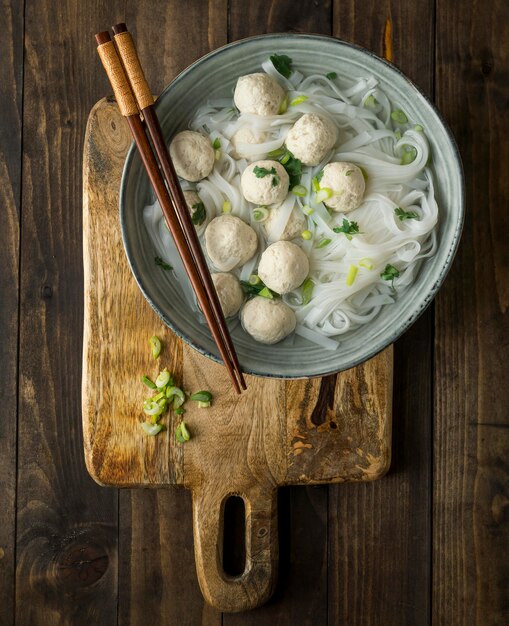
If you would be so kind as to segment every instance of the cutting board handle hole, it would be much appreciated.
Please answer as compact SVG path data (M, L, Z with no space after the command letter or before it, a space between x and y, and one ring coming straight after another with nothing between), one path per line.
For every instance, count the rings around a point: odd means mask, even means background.
M241 576L245 570L246 560L246 513L245 504L243 498L238 496L232 495L227 498L224 503L223 516L223 568L225 573L230 576L235 577Z

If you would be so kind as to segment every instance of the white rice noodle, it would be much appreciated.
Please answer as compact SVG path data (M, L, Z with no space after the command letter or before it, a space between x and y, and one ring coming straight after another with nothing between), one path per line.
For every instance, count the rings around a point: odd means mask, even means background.
M268 242L271 243L278 241L285 229L296 202L296 196L290 192L287 197L279 208L277 216L269 222L269 226L267 228Z

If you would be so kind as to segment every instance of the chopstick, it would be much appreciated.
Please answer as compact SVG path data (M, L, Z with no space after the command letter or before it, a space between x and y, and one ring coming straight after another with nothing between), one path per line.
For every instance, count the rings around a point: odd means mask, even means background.
M107 31L96 34L98 52L111 84L122 115L126 118L144 166L162 209L164 216L184 265L200 306L237 393L247 387L233 346L212 280L186 206L179 183L168 156L168 188L172 191L170 196L141 119L138 103L128 80L114 44ZM152 106L147 98L139 100L145 111ZM165 144L159 126L159 143ZM153 98L147 86L144 90L145 95L149 94L153 104ZM153 111L153 117L157 120Z
M125 23L120 23L112 27L117 49L139 108L143 116L167 183L171 199L177 210L183 232L190 248L216 318L227 349L242 388L247 389L241 370L239 362L228 331L216 290L212 281L204 255L189 213L186 207L185 199L166 145L160 124L154 109L154 99L145 77L133 38Z

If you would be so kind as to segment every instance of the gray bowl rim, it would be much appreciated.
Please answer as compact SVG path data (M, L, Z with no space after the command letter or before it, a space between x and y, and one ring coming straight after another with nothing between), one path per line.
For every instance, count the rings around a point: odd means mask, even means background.
M265 373L242 366L243 373L254 376L290 380L316 378L335 374L358 366L374 357L396 341L411 327L430 305L444 281L450 269L458 248L463 228L465 215L465 184L463 167L458 145L449 126L436 106L422 90L395 65L371 51L359 45L328 35L308 33L267 33L237 40L215 49L199 58L179 73L162 91L155 104L156 111L160 103L175 84L190 74L199 63L220 54L224 49L239 48L244 44L255 40L282 39L307 40L334 42L341 46L353 49L369 56L403 78L410 88L415 90L425 101L436 116L451 144L460 177L460 194L455 232L445 263L433 285L423 299L418 311L400 324L397 330L392 332L385 340L377 342L364 358L354 360L346 366L309 375L292 375ZM218 363L223 363L219 357L205 349L180 330L153 300L145 284L143 277L138 271L133 262L126 234L126 226L125 213L127 186L131 166L137 150L133 141L125 159L120 186L119 210L123 244L130 268L138 286L151 307L161 319L175 334L198 352Z

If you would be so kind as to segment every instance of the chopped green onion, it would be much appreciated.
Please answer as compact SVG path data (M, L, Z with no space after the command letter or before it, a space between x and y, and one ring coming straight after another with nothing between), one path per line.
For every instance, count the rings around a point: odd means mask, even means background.
M305 95L301 95L297 97L290 102L290 106L296 106L303 102L305 102L308 98L309 97Z
M317 177L313 177L312 180L312 182L313 188L315 192L319 192L320 188L320 185L318 180Z
M331 239L325 238L321 240L316 247L317 248L321 248L325 247L331 243Z
M391 114L391 119L398 124L404 124L408 122L408 119L406 115L403 111L399 110L393 110Z
M142 376L141 378L141 382L151 389L157 389L157 387L155 383L149 378L146 376Z
M221 156L221 150L215 150L215 160L218 161L220 160Z
M394 279L399 277L400 273L398 269L391 264L387 264L380 276L383 280L390 281L393 289L394 287Z
M358 271L358 267L354 265L350 265L350 267L347 275L346 282L347 286L352 286L356 278Z
M223 213L231 213L232 209L232 205L230 201L224 201L223 204L223 208L222 206Z
M263 222L267 220L269 216L269 209L265 207L261 206L253 210L252 214L254 221L259 222Z
M303 213L309 216L313 214L315 210L308 205L304 205L302 209Z
M315 197L315 202L318 203L323 202L331 198L332 194L333 193L331 189L326 187L324 188L320 188Z
M186 410L183 408L178 408L174 411L176 415L181 415L185 414Z
M323 169L319 171L315 176L317 182L320 183L322 178L323 178L324 172L324 170Z
M200 402L202 401L198 402L198 408L208 408L212 405L211 404L210 402Z
M180 430L183 440L188 442L191 437L186 424L183 420L179 426L180 426Z
M359 262L358 264L359 266L369 270L373 270L374 269L374 265L371 258L362 258Z
M154 359L158 358L161 352L162 346L161 340L156 336L154 335L149 339L149 343L151 347L152 351L152 355Z
M166 391L166 395L169 400L173 397L173 409L180 408L184 404L185 400L185 395L183 391L179 387L171 386Z
M402 135L400 131L398 130L394 132L396 139L399 141L401 139Z
M412 147L411 149L404 152L402 157L401 160L401 164L403 165L407 165L411 163L416 159L417 153L416 149Z
M166 403L163 404L159 402L152 400L145 400L143 406L143 411L148 415L152 416L159 415L163 412L166 407Z
M156 424L151 424L147 422L143 422L141 425L146 434L150 436L154 436L166 429L163 425L158 423Z
M286 95L281 102L278 110L278 114L283 114L287 111L288 105L288 98Z
M186 440L182 432L182 421L177 427L175 432L176 440L180 443L185 443L188 439Z
M373 108L379 103L373 95L369 95L365 100L364 103L364 107L369 108Z
M313 292L315 284L309 276L304 282L301 287L302 299L302 304L305 305L309 303L312 297Z
M268 153L268 156L272 158L277 158L282 156L286 154L287 151L285 147L281 147L274 150Z
M212 145L213 149L216 150L217 150L221 148L221 144L220 139L216 137L213 142Z
M417 124L412 128L417 132L423 132L424 130L423 126L419 124Z
M202 390L202 391L195 392L195 393L191 395L190 399L194 401L209 402L213 399L211 392Z
M399 217L399 220L402 221L409 219L416 219L418 218L418 214L414 211L406 211L400 207L396 207L394 211L396 216Z
M283 54L283 55L274 54L269 57L275 69L287 79L291 76L292 72L292 59L288 56Z
M166 398L165 393L166 392L162 391L153 397L148 399L149 401L152 400L158 402L163 398Z
M291 189L293 190L291 190L293 194L299 197L305 197L307 194L307 190L305 186L301 185L296 185L296 186Z
M156 379L155 383L158 389L161 389L165 387L170 382L171 376L168 370L164 369L165 370L161 371Z
M273 295L272 291L266 287L265 287L259 291L258 295L265 298L269 299L273 299L274 296Z
M288 152L287 151L281 159L280 158L280 162L283 166L285 165L289 162L291 158L291 154Z
M326 74L326 78L330 79L328 80L333 80L337 78L337 73L335 72L330 72Z
M305 240L311 240L313 233L309 230L305 230L301 233L301 237Z
M169 271L173 269L173 267L164 261L161 257L157 256L154 259L155 264L160 267L164 270Z
M250 285L256 285L260 283L261 281L260 277L259 276L255 274L251 274L249 277L248 281Z

